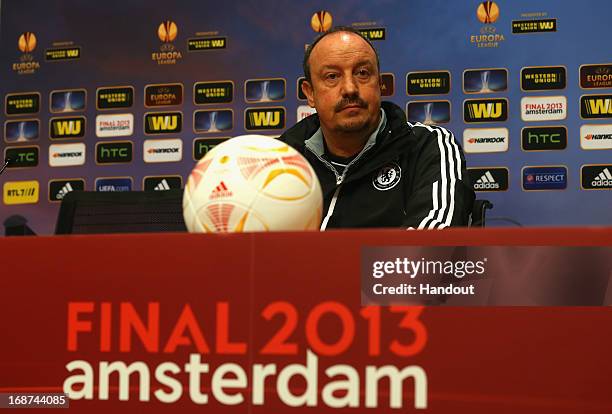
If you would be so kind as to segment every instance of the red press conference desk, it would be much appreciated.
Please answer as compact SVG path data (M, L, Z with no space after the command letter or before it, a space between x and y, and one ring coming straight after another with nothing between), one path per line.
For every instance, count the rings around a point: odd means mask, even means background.
M365 246L504 245L523 246L556 245L611 245L612 229L486 229L433 232L367 231L221 235L168 234L0 238L0 329L0 393L71 391L70 412L195 412L226 413L341 412L522 413L612 413L612 308L606 307L360 307L360 250Z

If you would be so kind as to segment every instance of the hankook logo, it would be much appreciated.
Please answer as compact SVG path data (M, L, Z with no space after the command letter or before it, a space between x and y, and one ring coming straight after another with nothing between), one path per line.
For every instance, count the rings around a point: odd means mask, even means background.
M612 149L612 124L604 124L600 125L584 125L580 127L581 148L587 150L599 150Z
M49 146L49 165L52 167L79 166L84 164L86 156L85 147L85 143L76 143L72 144L54 144Z
M508 150L509 133L507 128L469 128L464 130L463 137L463 145L466 153L482 153L503 152Z
M164 139L162 140L146 140L143 144L143 158L146 163L179 162L182 158L182 139Z

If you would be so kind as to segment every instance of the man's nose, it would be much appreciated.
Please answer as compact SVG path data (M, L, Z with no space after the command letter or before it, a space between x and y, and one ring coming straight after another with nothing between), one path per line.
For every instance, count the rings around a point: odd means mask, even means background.
M343 96L353 96L358 95L359 88L355 78L351 75L345 76L343 78L342 85L342 89L341 91Z

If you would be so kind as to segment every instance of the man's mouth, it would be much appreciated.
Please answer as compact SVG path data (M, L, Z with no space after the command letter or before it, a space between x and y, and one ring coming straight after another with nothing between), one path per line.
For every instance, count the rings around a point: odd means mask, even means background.
M336 111L339 112L351 109L365 109L366 106L358 103L352 103L354 104L350 104L339 107L340 108Z

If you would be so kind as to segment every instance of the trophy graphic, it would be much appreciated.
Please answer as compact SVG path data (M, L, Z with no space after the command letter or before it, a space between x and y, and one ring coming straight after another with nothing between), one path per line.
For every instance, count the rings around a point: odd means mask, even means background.
M64 103L64 107L62 111L63 112L68 112L72 111L71 105L70 104L72 92L66 92L64 95L65 102Z
M487 93L494 92L489 89L490 71L486 70L481 72L481 88L480 92L483 93Z
M25 128L26 122L22 122L19 122L17 142L22 142L27 141L27 139L25 135Z
M217 115L218 115L217 111L212 111L214 112L210 112L210 125L208 131L209 132L220 132L216 125Z
M429 125L434 124L432 117L434 103L430 102L431 103L426 103L424 104L424 108L425 118L423 122L425 125Z
M271 101L270 96L269 98L270 81L268 80L266 80L262 82L262 96L260 101L263 102L267 102Z

